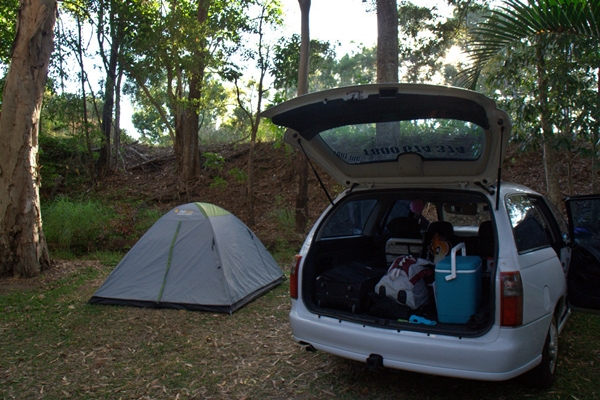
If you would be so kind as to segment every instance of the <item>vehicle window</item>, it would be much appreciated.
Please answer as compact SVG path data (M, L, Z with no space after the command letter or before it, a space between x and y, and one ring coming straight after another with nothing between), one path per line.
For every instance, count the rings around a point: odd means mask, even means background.
M506 205L513 230L514 239L519 253L525 253L540 248L547 247L551 244L548 234L547 224L540 211L528 197L524 195L516 195L510 196L506 199Z
M596 244L600 239L600 209L598 200L590 198L591 199L581 199L570 201L569 205L574 232L574 238L575 242L583 244Z
M491 218L489 211L489 206L485 203L445 203L443 209L443 219L453 224L453 226L473 226L478 227L482 222L490 220Z
M398 236L398 232L403 232L408 233L403 230L399 231L396 229L391 228L398 225L398 223L403 224L400 220L407 219L415 219L415 226L419 228L420 231L425 231L430 221L425 215L425 213L430 214L433 207L433 213L435 216L435 206L427 202L424 202L420 199L409 200L405 199L400 199L395 202L385 221L384 226L393 236ZM418 232L410 236L405 236L399 235L402 237L415 237L421 234Z
M322 139L340 159L349 164L357 164L392 161L396 159L400 154L409 153L416 153L426 160L449 160L472 161L479 159L485 146L485 132L483 128L470 122L438 118L373 123L341 126L319 133ZM381 136L387 141L381 141ZM380 134L385 131L385 135Z
M394 204L389 214L388 218L388 222L396 218L401 217L408 217L411 211L410 209L411 201L409 200L397 200Z
M346 236L361 235L369 216L373 210L377 202L375 199L363 199L348 202L336 208L333 215L326 221L326 225L323 232L322 237L333 237Z

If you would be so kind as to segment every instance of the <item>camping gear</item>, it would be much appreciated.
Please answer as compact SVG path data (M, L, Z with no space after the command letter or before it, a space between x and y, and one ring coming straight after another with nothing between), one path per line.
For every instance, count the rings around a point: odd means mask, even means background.
M451 249L451 254L439 262L435 268L435 294L438 317L439 322L465 324L472 315L476 314L481 298L481 282L482 278L481 259L479 256L465 256L465 246L463 242ZM462 256L455 256L460 249Z
M265 247L250 229L234 215L215 205L197 202L178 206L159 219L130 250L88 302L95 304L106 304L211 311L231 313L269 290L283 281L282 271Z
M429 290L426 280L434 275L433 265L430 261L420 258L415 258L412 256L408 255L399 257L392 263L387 272L376 285L375 291L380 294L384 294L396 300L401 304L408 306L410 309L415 310L429 302Z
M372 292L376 284L384 273L385 270L373 268L358 262L351 262L351 263L334 267L323 272L316 280L316 297L317 305L321 307L330 307L355 313L360 313L367 307L369 300L369 293Z

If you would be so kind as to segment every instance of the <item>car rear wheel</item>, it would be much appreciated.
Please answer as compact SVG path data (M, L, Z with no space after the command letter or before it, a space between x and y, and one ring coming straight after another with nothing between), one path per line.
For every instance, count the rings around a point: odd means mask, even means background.
M542 353L542 360L539 365L527 373L526 373L524 377L527 384L535 388L544 389L550 388L554 383L556 379L556 371L558 355L558 331L555 318L553 316Z

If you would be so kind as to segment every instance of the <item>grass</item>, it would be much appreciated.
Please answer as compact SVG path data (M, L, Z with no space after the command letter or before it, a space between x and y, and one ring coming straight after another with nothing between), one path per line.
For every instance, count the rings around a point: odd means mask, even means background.
M109 219L110 211L98 202L90 200L84 201L73 201L65 197L59 197L43 208L44 222L44 232L48 243L53 245L62 250L68 250L72 248L78 248L85 249L90 246L101 233L105 224Z
M120 398L151 399L242 399L323 398L356 399L445 399L449 397L467 399L597 399L600 395L600 350L598 346L599 316L574 314L561 337L557 384L550 391L536 391L523 386L516 380L505 382L481 382L438 377L385 369L375 373L365 370L364 364L317 352L306 352L293 341L287 317L289 306L287 282L230 316L221 314L92 305L86 303L112 269L117 255L100 253L109 266L93 260L60 260L52 274L27 281L5 280L0 282L0 398L33 399L37 398L116 399Z

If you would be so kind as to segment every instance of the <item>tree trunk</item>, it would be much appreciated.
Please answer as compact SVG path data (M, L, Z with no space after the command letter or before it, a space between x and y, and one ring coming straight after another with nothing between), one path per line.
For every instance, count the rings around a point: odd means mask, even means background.
M7 75L2 102L2 112L0 116L0 194L0 275L11 274L15 277L28 277L35 276L50 266L50 260L42 227L39 193L40 177L37 163L39 120L49 61L53 48L54 31L57 9L57 0L45 0L29 1L21 0L10 68Z
M399 81L398 74L398 53L399 49L398 36L398 17L397 4L396 0L377 0L377 27L378 31L377 46L377 83L394 83ZM379 147L386 147L399 146L399 125L383 124L376 124L376 145Z
M296 232L301 234L305 233L308 220L308 158L303 154L297 151L296 156L296 172L298 179L298 189L296 198L295 217L295 225ZM298 0L301 11L301 38L300 57L298 77L298 96L304 94L308 93L308 82L310 54L309 11L310 13L311 0Z
M251 227L255 225L254 198L254 169L253 171L255 148L257 134L260 124L260 116L262 109L262 101L264 94L264 79L267 72L268 66L265 55L263 51L263 42L264 34L263 30L264 14L267 8L263 7L260 19L258 32L259 36L258 51L258 57L260 68L260 76L258 86L257 107L254 116L249 113L251 124L251 138L248 165L248 208L249 210L248 223ZM241 107L241 99L238 90L238 102ZM236 79L236 87L238 86Z
M598 150L597 145L599 138L600 124L597 122L593 128L592 143L592 165L591 172L592 176L591 183L591 193L596 193L597 180L596 176L597 170L597 162L598 156L597 154ZM597 86L598 84L597 92L595 112L594 118L598 121L600 118L600 67L598 67L597 72Z
M115 112L114 135L114 163L111 163L112 167L116 169L118 165L120 148L121 144L121 128L120 124L121 108L120 104L121 100L121 91L123 72L124 71L120 70L117 79L115 90Z
M111 169L111 140L113 120L114 97L116 78L117 63L119 48L119 41L117 35L112 35L112 41L109 62L107 66L103 108L101 130L104 137L104 143L100 153L99 164L99 173L100 177L107 175Z
M191 73L188 97L188 102L185 114L183 132L183 139L181 143L182 157L182 176L186 184L199 178L200 173L199 156L198 128L199 124L199 105L201 98L201 92L206 64L204 57L206 40L200 40L199 48L194 51L194 57L197 67ZM209 8L211 0L199 0L198 4L197 19L199 25L203 25L207 21Z
M395 82L399 82L398 75L398 17L397 4L396 0L377 0L377 27L378 31L377 46L377 83Z
M90 124L88 119L87 98L85 87L87 77L84 66L84 61L82 38L82 26L81 19L78 15L76 19L78 28L77 53L77 58L80 70L80 80L82 97L83 121L83 128L86 141L87 157L88 161L87 164L88 172L92 182L95 182L96 177L93 153L90 135Z
M548 78L547 80L543 45L537 42L536 49L539 99L538 100L541 116L541 123L543 138L543 156L547 187L547 196L555 205L560 206L561 200L561 194L557 166L557 152L553 145L553 136L552 127L549 121L548 98Z

